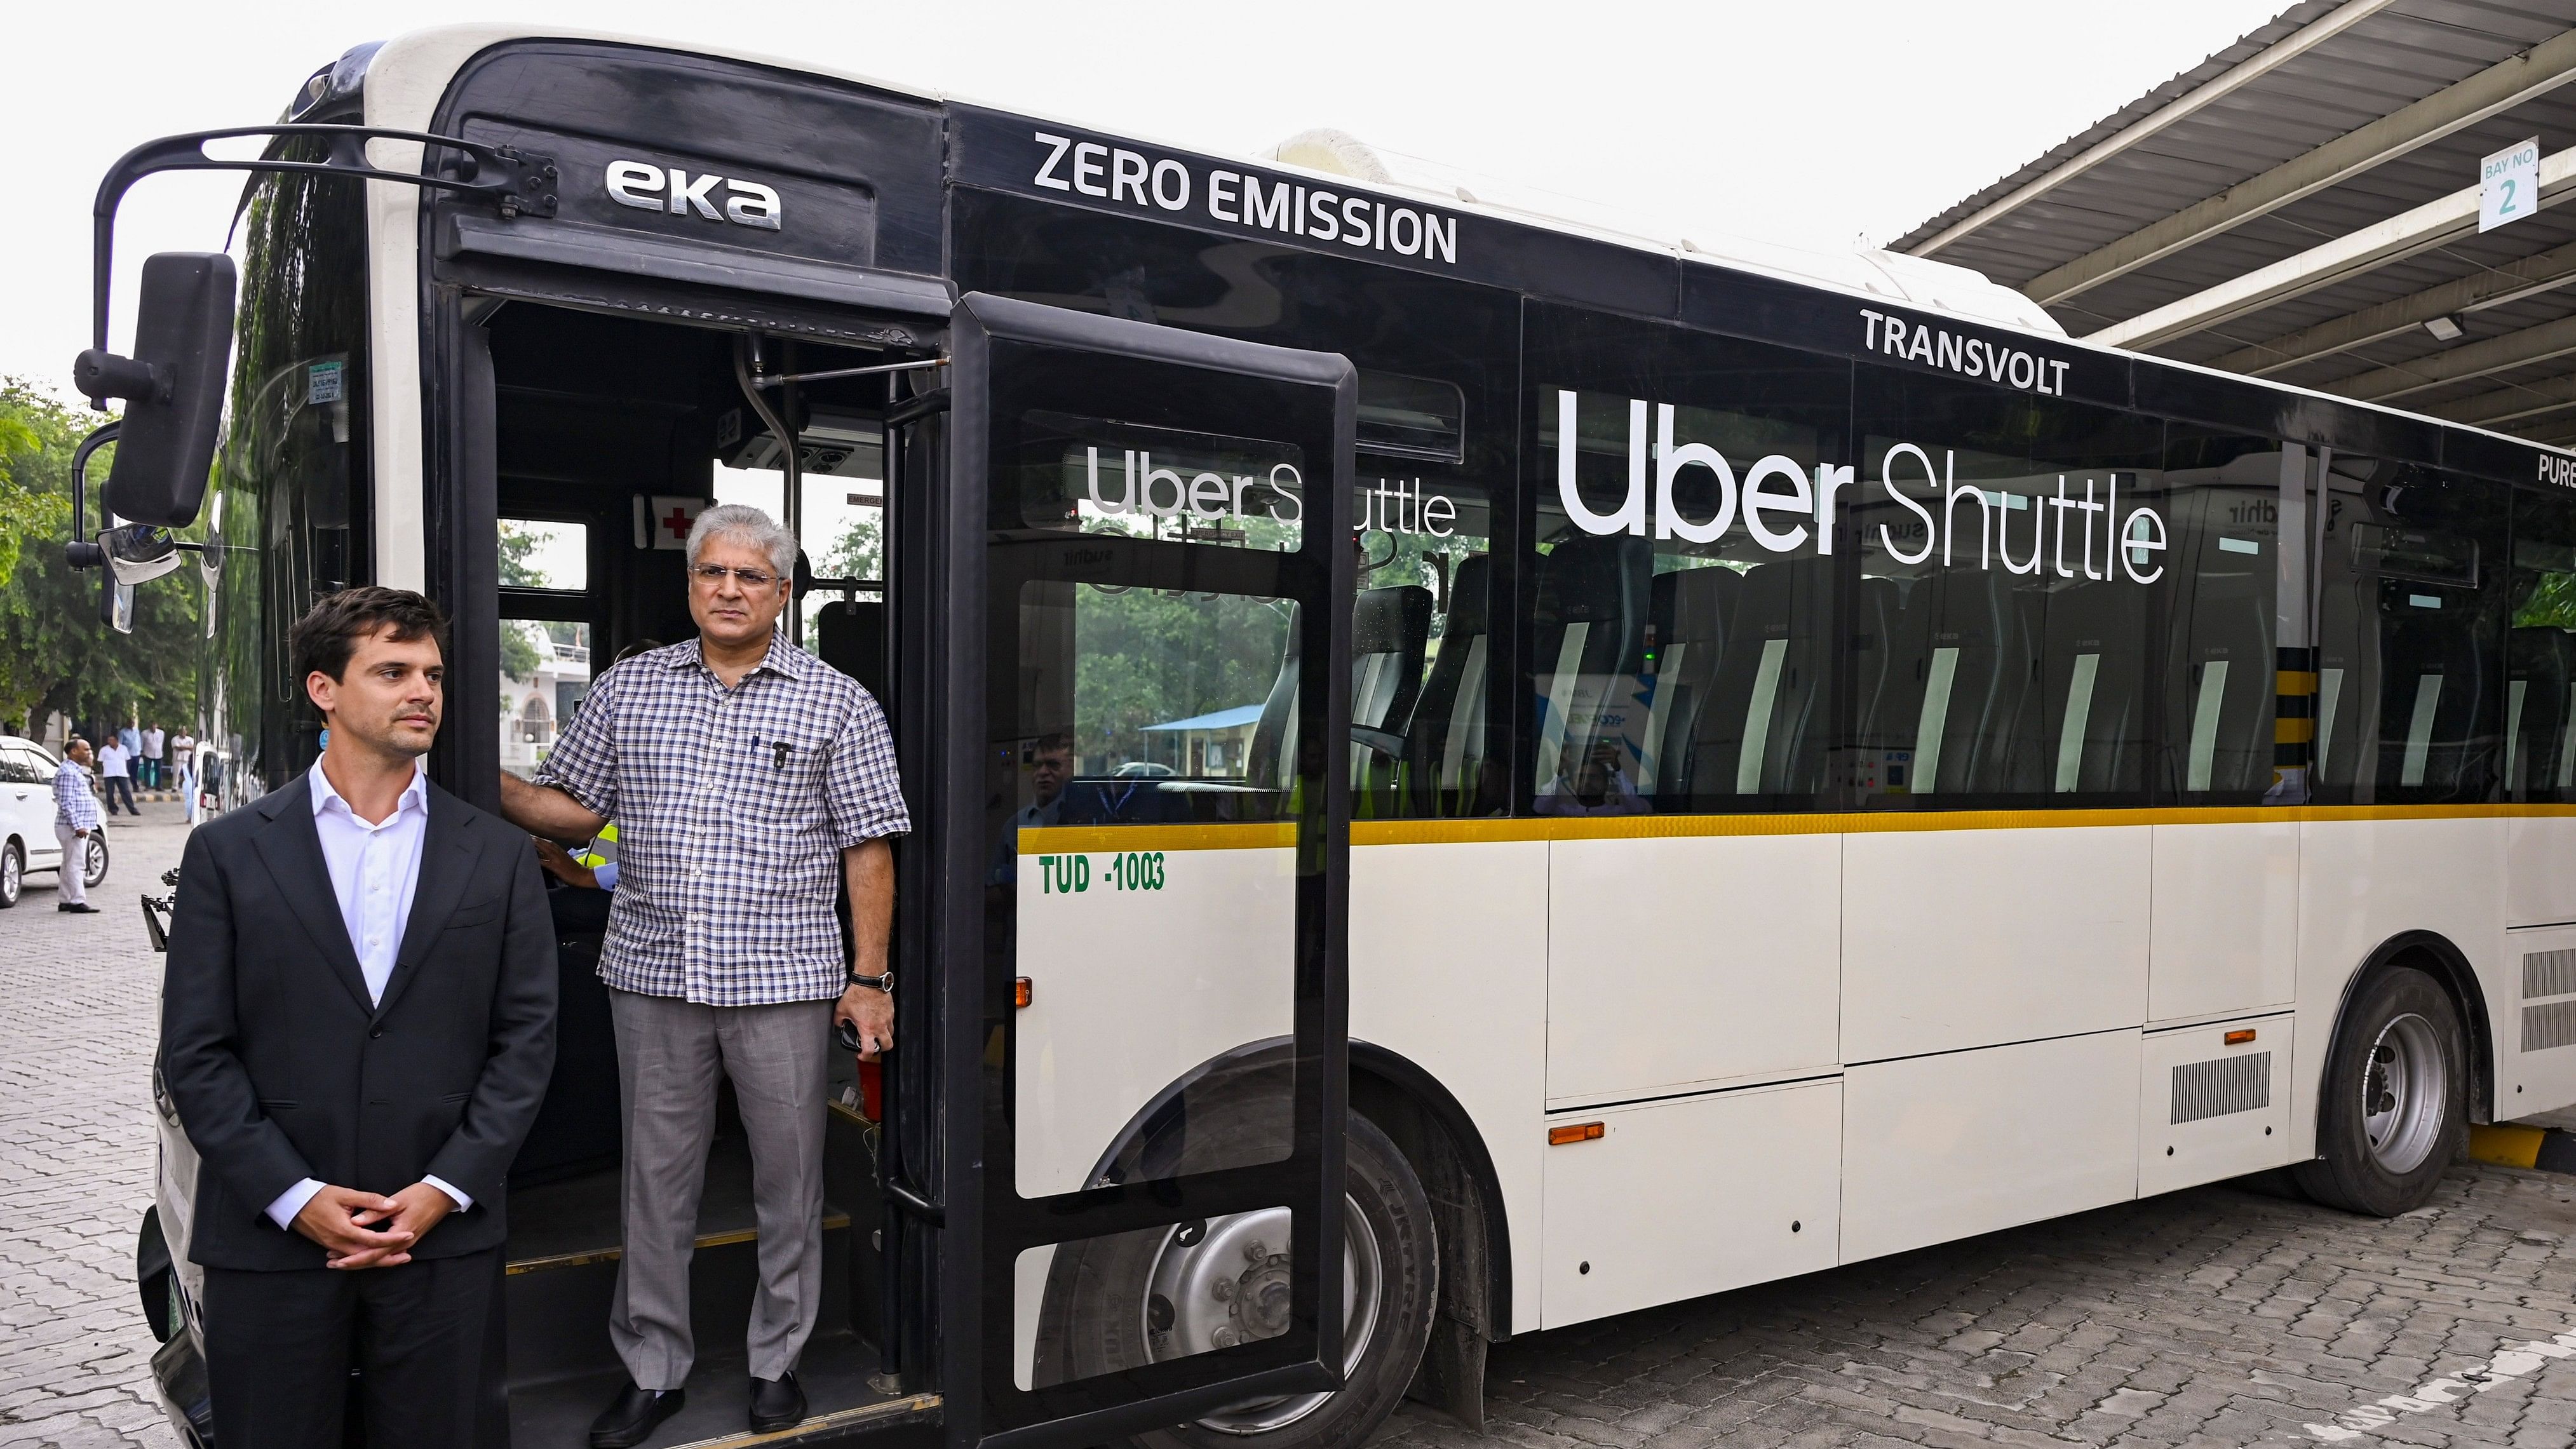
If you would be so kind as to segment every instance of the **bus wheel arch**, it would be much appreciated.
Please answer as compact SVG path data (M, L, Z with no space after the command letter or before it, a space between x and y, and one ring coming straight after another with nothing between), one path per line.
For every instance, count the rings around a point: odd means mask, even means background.
M2306 1195L2328 1206L2384 1218L2413 1209L2428 1198L2464 1139L2467 1122L2491 1117L2493 1057L2483 994L2463 952L2436 932L2414 931L2394 936L2373 951L2345 985L2319 1081L2316 1156L2292 1169Z
M1351 1106L1386 1132L1411 1161L1430 1199L1441 1252L1440 1294L1430 1343L1408 1396L1446 1413L1471 1430L1481 1430L1484 1365L1486 1345L1510 1336L1512 1289L1509 1225L1499 1179L1483 1137L1454 1095L1432 1074L1401 1054L1373 1043L1351 1042Z
M1374 1043L1352 1042L1350 1109L1370 1138L1389 1146L1412 1178L1428 1212L1434 1288L1428 1335L1408 1384L1396 1385L1396 1395L1425 1402L1472 1428L1480 1425L1485 1347L1508 1333L1510 1318L1509 1238L1498 1176L1483 1138L1453 1094L1419 1064ZM1180 1120L1264 1091L1255 1083L1284 1066L1290 1048L1284 1038L1245 1044L1187 1072L1134 1115L1102 1155L1087 1181L1097 1185L1170 1170L1154 1144ZM1083 1271L1066 1262L1067 1273L1051 1274L1040 1326L1040 1359L1070 1364L1068 1336L1076 1317L1059 1293ZM1353 1131L1353 1173L1360 1173L1364 1134ZM1140 1436L1140 1442L1162 1442L1166 1436Z

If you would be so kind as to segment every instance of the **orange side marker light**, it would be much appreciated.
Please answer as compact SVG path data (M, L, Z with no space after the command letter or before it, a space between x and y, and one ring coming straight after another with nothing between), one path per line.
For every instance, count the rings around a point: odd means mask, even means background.
M1015 1008L1022 1009L1028 1008L1033 1002L1033 980L1025 976L1015 977L1013 996Z
M1547 1139L1551 1146L1572 1144L1604 1137L1607 1124L1598 1121L1550 1128Z
M2224 1034L2223 1043L2230 1046L2251 1043L2257 1039L2257 1031L2249 1028L2228 1031Z

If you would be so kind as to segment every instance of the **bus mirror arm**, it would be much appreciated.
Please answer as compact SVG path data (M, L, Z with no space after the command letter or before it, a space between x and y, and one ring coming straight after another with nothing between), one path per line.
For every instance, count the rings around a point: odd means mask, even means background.
M106 172L94 203L93 348L102 357L121 362L107 354L111 269L115 215L126 192L144 177L170 171L227 170L267 173L304 173L386 181L448 191L490 202L504 218L556 215L559 171L552 158L434 133L345 124L291 123L184 133L143 143L126 153ZM324 161L287 160L266 155L242 160L207 156L207 142L251 136L322 138L330 143L330 158ZM412 141L450 153L436 171L408 172L378 168L366 158L366 143L377 140ZM132 393L91 393L93 403Z

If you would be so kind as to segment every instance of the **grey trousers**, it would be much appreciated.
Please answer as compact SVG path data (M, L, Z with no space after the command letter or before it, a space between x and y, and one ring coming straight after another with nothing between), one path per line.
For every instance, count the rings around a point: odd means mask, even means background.
M750 1373L771 1380L794 1368L815 1322L821 1296L827 1070L832 1000L730 1008L611 990L624 1127L623 1250L609 1322L612 1343L638 1386L651 1391L683 1387L693 1364L689 1272L716 1108L719 1072L733 1081L753 1163L758 1281L746 1336Z

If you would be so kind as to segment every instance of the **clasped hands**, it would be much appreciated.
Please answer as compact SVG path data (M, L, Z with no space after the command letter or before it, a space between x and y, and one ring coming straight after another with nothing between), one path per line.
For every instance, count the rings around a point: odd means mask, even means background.
M417 1182L390 1197L327 1184L313 1195L293 1219L294 1230L326 1249L326 1267L350 1270L397 1266L411 1261L410 1252L455 1206L445 1192L426 1182Z

